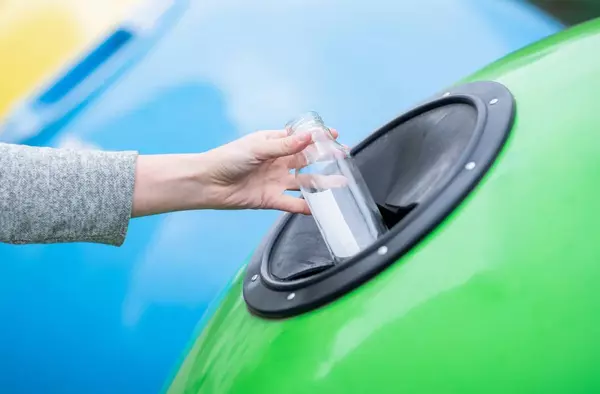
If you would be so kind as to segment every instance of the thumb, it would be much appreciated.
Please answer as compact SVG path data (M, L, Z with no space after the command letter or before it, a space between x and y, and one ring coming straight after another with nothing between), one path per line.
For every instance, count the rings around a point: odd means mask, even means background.
M260 159L267 160L274 159L291 155L298 153L305 149L312 141L312 135L309 133L299 133L299 134L276 139L266 139L257 153Z

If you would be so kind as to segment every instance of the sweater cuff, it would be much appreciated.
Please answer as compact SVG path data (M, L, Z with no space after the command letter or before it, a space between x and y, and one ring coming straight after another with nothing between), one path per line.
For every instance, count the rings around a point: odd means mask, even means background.
M35 243L90 242L119 246L125 241L132 210L136 165L138 153L134 151L114 152L44 148L0 144L0 165L0 178L2 182L0 189L0 200L0 239L16 244Z

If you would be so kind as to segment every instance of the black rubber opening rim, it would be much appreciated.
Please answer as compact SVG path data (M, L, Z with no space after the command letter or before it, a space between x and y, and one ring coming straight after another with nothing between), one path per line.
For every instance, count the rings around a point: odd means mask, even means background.
M358 153L375 140L404 122L433 109L450 104L468 104L477 110L475 129L460 158L429 198L412 211L393 228L375 243L343 264L324 271L311 277L285 282L275 279L269 272L269 254L281 231L294 215L285 214L259 247L249 263L244 281L243 295L249 309L254 314L269 318L285 318L311 310L329 302L359 286L398 260L449 215L475 187L493 163L508 137L514 121L515 111L514 98L508 89L497 82L482 81L459 86L401 115L379 129L355 147L351 152ZM475 166L471 168L466 164L472 162ZM384 245L386 253L379 253Z
M399 125L413 118L440 107L453 104L466 104L471 106L475 109L477 116L474 130L468 143L460 158L437 187L435 191L427 201L433 200L462 169L461 163L471 154L484 130L487 110L482 100L477 97L465 95L456 95L437 99L415 108L395 119L364 140L351 151L353 155L364 149L370 144ZM372 253L395 236L409 223L405 223L413 219L413 211L407 217L381 237L376 242L341 265L337 265L318 274L304 278L291 281L282 281L272 276L270 270L270 254L278 240L281 232L295 215L285 215L284 219L276 226L275 233L268 241L261 259L260 274L265 286L274 289L288 291L298 289L336 274L340 271L348 268L359 261L365 256Z

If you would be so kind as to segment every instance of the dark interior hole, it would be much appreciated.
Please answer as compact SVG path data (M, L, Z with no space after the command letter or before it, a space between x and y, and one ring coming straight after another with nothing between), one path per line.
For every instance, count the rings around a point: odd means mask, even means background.
M473 106L466 104L448 104L434 109L390 127L385 133L355 154L355 160L382 214L385 223L390 230L399 224L405 216L443 186L442 182L455 167L465 150L475 130L477 112ZM281 231L268 254L269 270L274 278L284 281L290 281L313 276L335 266L328 250L312 217L298 215L291 218Z
M399 207L395 209L390 207L377 204L377 206L382 216L384 222L387 228L391 229L397 225L405 216L418 206L416 204L412 204L409 206L403 207Z

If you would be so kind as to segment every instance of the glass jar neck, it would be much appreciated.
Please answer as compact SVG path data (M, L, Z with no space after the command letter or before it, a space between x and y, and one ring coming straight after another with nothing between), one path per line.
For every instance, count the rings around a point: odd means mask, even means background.
M338 143L335 139L329 128L326 127L322 119L318 113L312 111L301 115L287 123L285 127L289 135L305 132L311 134L313 143L301 152L307 164L323 161L327 161L337 159L342 159L346 157L348 153L344 146Z
M314 142L329 140L334 140L332 133L325 125L319 114L313 111L309 111L299 116L287 123L285 127L289 136L290 135L305 132L311 133Z

